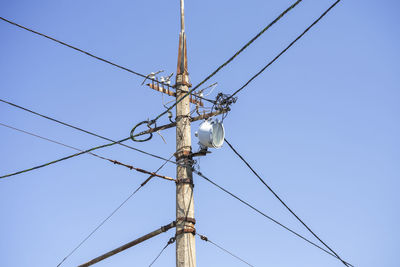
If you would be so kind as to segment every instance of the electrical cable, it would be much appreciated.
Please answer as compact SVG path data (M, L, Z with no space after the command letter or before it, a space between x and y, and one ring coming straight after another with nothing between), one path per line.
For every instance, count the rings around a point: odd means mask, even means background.
M135 170L135 171L148 174L157 176L157 177L172 181L176 181L173 178L153 173L140 168L135 167L118 161L107 158L91 152L88 153L88 154L96 157L109 162L114 163L112 164L123 166L131 170ZM54 143L74 150L79 151L84 151L80 149L48 138L23 130L16 128L6 124L0 123L1 126L6 127L10 129L36 137L46 141Z
M149 77L149 75L144 75L135 71L112 62L103 58L94 55L88 52L76 47L61 41L49 36L31 29L4 18L0 16L0 19L10 24L38 35L53 41L70 48L87 55L91 57L121 69L136 75L159 83L169 87L169 85L158 81Z
M196 233L201 239L202 240L208 242L212 244L223 251L229 254L235 258L249 266L255 267L249 263L236 255L229 251L225 249L219 245L210 240L209 238L203 235Z
M314 233L307 224L305 224L303 220L294 212L288 206L276 193L258 174L252 167L237 151L230 143L225 137L225 141L231 149L246 165L253 173L267 188L281 203L302 225L330 251L337 256L338 259L341 260L347 267L347 265L336 252L332 249L323 241L322 241L320 237Z
M149 266L150 267L154 264L164 251L168 246L175 242L176 238L175 240L175 237L171 237L167 243L162 249L156 257Z
M130 138L126 138L115 142L102 145L73 154L69 155L59 159L48 162L47 163L36 166L26 169L12 173L1 176L0 175L0 179L13 176L32 171L38 169L57 163L74 157L91 152L98 149L108 147L113 145L117 143L123 142L129 139Z
M255 211L268 219L281 227L307 242L308 243L323 251L328 254L337 259L340 260L336 255L315 243L303 236L286 226L269 216L242 199L230 192L226 189L220 186L205 176L200 172L194 169L193 168L193 172L197 174L197 175L205 180L218 188L231 196L244 204ZM354 267L354 266L347 262L345 263L349 266Z
M89 235L87 236L68 254L63 259L57 266L57 267L61 266L63 262L64 262L84 244L99 228L103 226L106 221L107 221L121 208L145 185L155 176L151 175L138 187L138 188L129 195L126 199L103 220L102 221L95 229L91 231ZM162 169L166 164L169 161L165 161L154 173L156 173ZM169 158L172 159L173 155Z
M246 87L251 82L263 72L271 65L283 54L291 47L301 38L316 24L334 7L342 0L337 0L334 4L329 7L320 17L316 20L305 30L294 40L283 50L272 60L266 65L241 87L233 93L230 97L234 96Z
M32 110L10 102L0 98L0 102L2 102L9 105L28 112L46 119L60 124L71 128L88 134L99 138L110 142L115 142L115 143L125 147L136 151L147 155L153 157L163 160L167 160L164 158L159 156L133 147L122 143L121 142L117 142L109 138L100 135L81 128L72 125L42 114ZM170 162L175 164L177 164L174 162Z

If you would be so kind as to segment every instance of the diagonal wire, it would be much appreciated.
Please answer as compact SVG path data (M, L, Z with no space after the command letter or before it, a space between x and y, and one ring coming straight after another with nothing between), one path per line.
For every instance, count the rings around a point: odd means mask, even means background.
M229 251L225 249L219 245L210 240L209 238L203 235L196 233L201 239L202 240L208 242L212 244L223 251L229 254L233 257L246 264L246 265L254 267L254 266L249 263L236 255Z
M121 142L117 142L111 139L92 132L72 125L42 114L32 110L13 103L0 98L0 102L2 102L9 105L28 112L46 119L60 124L68 127L88 134L99 138L110 142L115 142L120 145L125 147L136 151L162 160L167 160L164 158L156 155L139 149L133 147L122 143ZM170 162L173 163L175 162Z
M149 266L150 267L155 263L167 247L175 242L175 237L171 237L173 238L170 238L166 245L165 245L156 257L151 263Z
M194 169L193 170L194 174L195 173L199 176L218 188L231 196L244 204L255 211L268 219L281 227L307 242L308 243L328 254L337 259L340 260L336 255L324 248L313 242L286 226L261 211L242 199L230 192L226 189L220 186L205 176L200 172ZM355 267L354 266L347 262L345 263L349 266Z
M93 230L69 253L65 256L61 262L57 265L57 267L61 266L63 262L64 262L84 244L99 228L103 226L105 222L106 222L121 208L145 185L155 176L151 175L134 191L115 209ZM166 165L168 161L166 161L154 172L156 173L160 170ZM172 159L173 155L169 158Z
M117 165L123 166L130 169L130 170L134 170L139 172L157 176L157 177L172 181L176 181L173 178L162 175L161 175L147 171L143 169L139 168L120 162L119 161L110 159L91 152L87 153L89 154L100 159L105 160L114 164ZM6 127L10 129L36 137L46 141L60 145L77 151L82 151L81 149L56 141L33 133L20 129L14 127L3 123L0 123L1 126Z
M246 165L253 173L267 188L281 203L302 225L330 251L337 256L338 259L341 260L347 267L347 265L336 252L332 249L323 241L321 239L318 235L314 233L306 223L293 211L288 206L277 194L260 176L252 167L243 157L243 156L239 154L235 148L225 139L225 141L232 150Z
M12 173L0 176L0 179L13 176L32 171L38 169L57 163L74 157L91 152L98 149L108 147L118 143L124 142L130 138L126 138L115 142L102 145L73 154L64 157L59 159L55 160L39 165L26 169Z
M301 38L315 25L334 7L342 0L338 0L333 4L316 20L308 27L294 40L283 50L272 60L266 65L249 80L241 87L232 94L229 98L233 97L242 90L257 77L263 72L271 65Z
M38 35L53 41L65 46L82 53L87 55L91 57L121 69L136 75L153 81L166 86L169 87L169 85L151 78L150 79L149 75L144 75L135 71L112 62L103 58L99 57L81 49L61 41L49 36L26 27L4 18L0 16L0 19L10 24Z
M231 57L214 71L205 79L195 87L195 88L200 86L213 76L232 61L234 59L247 48L257 39L276 23L290 11L298 5L302 0L298 0L290 6L284 11L276 18L265 27L256 35L241 48Z

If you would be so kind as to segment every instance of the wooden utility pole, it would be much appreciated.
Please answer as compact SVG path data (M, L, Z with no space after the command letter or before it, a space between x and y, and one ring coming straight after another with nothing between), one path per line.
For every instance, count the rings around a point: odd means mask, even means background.
M196 267L194 224L195 225L194 212L192 169L191 149L190 102L190 97L184 97L176 106L176 158L178 163L177 168L176 203L176 267ZM187 69L187 57L186 40L184 20L184 0L180 0L181 12L181 29L179 37L179 44L178 59L176 81L176 100L179 101L188 91L191 86Z

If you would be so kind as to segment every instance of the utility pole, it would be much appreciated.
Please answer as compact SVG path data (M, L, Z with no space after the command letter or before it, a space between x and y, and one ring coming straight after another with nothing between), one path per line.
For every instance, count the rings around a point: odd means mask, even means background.
M176 202L176 267L196 267L195 244L195 228L193 190L192 165L191 152L190 100L189 97L184 97L176 106L176 159L179 164L177 165ZM187 56L184 14L184 0L180 0L181 28L179 39L179 45L177 69L176 82L176 100L179 101L188 91L191 86L187 69Z

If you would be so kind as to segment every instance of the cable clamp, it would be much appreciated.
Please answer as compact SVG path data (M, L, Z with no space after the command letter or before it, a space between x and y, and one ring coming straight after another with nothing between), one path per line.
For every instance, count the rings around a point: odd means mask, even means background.
M176 239L175 237L171 237L168 242L167 244L169 245L174 243Z
M200 236L201 240L203 240L207 242L208 240L208 238L206 236L198 234Z
M183 234L190 233L194 235L196 234L196 229L194 228L185 228L183 229L177 230L176 233L175 237L176 237Z
M186 118L189 120L191 119L191 116L189 115L177 115L175 119L176 122L181 119Z
M165 225L161 227L161 231L163 232L167 232L171 227L170 228L170 224L166 225ZM174 221L172 223L174 228L175 226L176 228L176 221Z
M179 151L175 152L174 155L177 161L182 160L191 160L191 153L192 155L191 147L189 146L185 147L184 147Z
M193 186L191 187L194 187L193 180L190 178L185 178L183 179L176 179L175 182L177 185L180 184L189 184Z
M193 224L196 224L196 220L195 218L187 217L178 217L176 221L179 222L189 222Z

